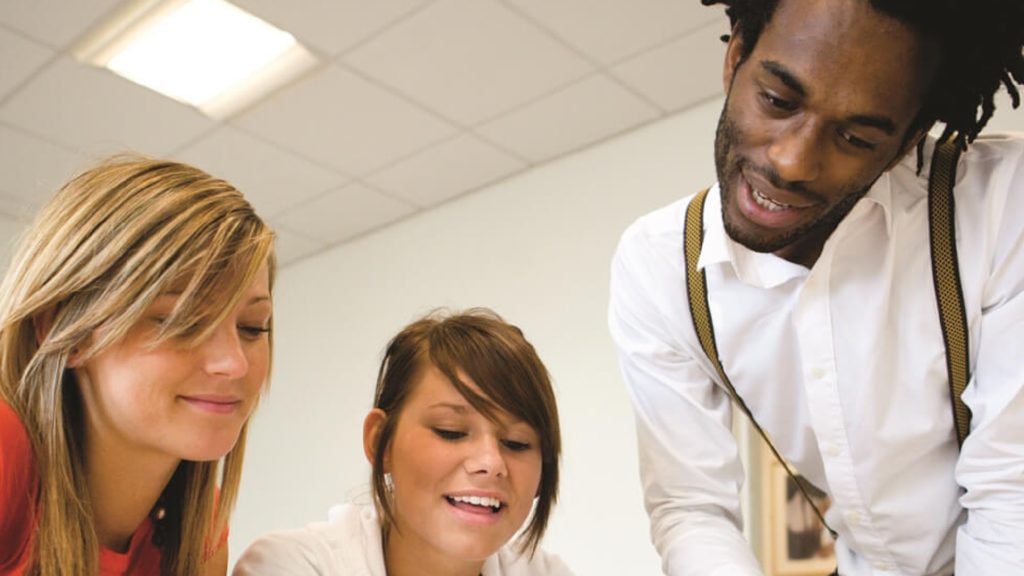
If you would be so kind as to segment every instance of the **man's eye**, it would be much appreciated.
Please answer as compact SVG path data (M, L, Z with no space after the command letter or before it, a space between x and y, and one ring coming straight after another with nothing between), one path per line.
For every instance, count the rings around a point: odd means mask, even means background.
M459 431L440 428L432 428L433 432L439 437L443 439L452 441L460 439L466 436L466 433Z
M875 150L875 144L860 138L846 131L841 131L840 134L841 138L852 146L866 150Z
M771 107L778 110L787 112L795 110L796 106L795 104L787 100L778 97L768 92L762 92L761 95L763 100Z

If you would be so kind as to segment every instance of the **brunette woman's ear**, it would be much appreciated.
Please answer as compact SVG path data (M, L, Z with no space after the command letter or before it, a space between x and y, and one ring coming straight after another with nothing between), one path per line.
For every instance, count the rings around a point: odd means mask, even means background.
M365 456L370 464L372 465L375 460L379 436L387 419L387 413L380 409L376 408L370 411L364 419L363 430L363 443ZM390 467L385 454L385 473Z

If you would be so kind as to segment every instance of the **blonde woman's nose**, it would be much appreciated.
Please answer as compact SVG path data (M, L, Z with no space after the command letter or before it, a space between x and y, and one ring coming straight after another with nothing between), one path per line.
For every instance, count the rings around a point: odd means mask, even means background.
M200 348L204 357L206 371L211 374L231 378L240 378L248 372L249 363L238 332L233 322L216 328L207 340L200 344Z

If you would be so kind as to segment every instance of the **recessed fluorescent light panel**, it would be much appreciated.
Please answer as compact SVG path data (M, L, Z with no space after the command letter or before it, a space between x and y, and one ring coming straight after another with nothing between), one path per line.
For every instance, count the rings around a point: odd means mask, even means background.
M289 34L223 0L176 0L168 1L138 0L129 3L105 25L91 33L73 50L77 59L110 70L130 80L174 99L194 106L207 115L219 119L230 116L275 88L291 80L315 64L316 58Z

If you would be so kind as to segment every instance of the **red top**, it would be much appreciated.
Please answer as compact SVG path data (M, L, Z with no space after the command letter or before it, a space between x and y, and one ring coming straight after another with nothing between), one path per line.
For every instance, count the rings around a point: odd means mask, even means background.
M0 576L21 576L26 569L33 541L35 522L35 505L38 495L38 477L30 441L21 421L8 404L0 399ZM147 517L132 536L129 548L124 554L100 547L100 576L150 576L160 573L160 549L152 543L152 521Z

